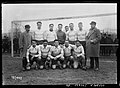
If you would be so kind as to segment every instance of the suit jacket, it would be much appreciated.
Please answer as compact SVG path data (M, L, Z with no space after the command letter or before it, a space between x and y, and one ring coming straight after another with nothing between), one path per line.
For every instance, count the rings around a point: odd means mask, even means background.
M23 47L23 51L21 53L21 57L26 57L27 49L29 45L30 47L32 39L32 35L29 33L26 32L26 31L22 33L20 37L20 41L19 42L20 48Z

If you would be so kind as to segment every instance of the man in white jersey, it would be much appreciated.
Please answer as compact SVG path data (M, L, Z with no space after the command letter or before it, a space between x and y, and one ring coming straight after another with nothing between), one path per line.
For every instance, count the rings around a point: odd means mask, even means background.
M43 43L44 37L44 30L41 29L42 23L43 22L37 22L37 30L35 30L34 35L34 40L36 40L37 44L38 45Z
M63 54L63 50L59 45L59 41L58 40L54 40L54 46L52 46L50 52L49 51L49 56L52 62L52 68L55 69L57 65L58 66L60 66L58 67L62 69L63 60L64 60Z
M37 65L36 66L37 69L39 67L40 57L40 52L39 48L36 44L36 41L32 41L32 45L29 46L27 50L26 59L27 59L26 64L26 69L29 70L33 64L34 60L35 61Z
M78 31L76 32L77 34L77 38L83 46L84 47L85 53L86 54L86 42L85 38L87 33L84 29L83 31L83 24L84 23L80 22L78 24ZM85 64L86 66L86 62L87 60L86 55L85 56Z
M48 42L49 45L53 45L54 44L54 40L57 39L57 35L55 31L53 30L54 24L49 24L49 31L46 31L45 33L45 37L44 37Z
M47 70L50 66L50 57L49 59L48 55L50 51L51 46L49 44L48 46L48 41L47 40L43 40L43 44L41 45L39 45L40 50L41 54L40 52L41 59L39 65L40 63L40 69L46 68Z
M84 49L82 45L82 43L81 45L79 40L76 40L75 45L73 48L74 54L73 52L74 61L73 66L74 68L78 68L78 67L80 63L81 68L84 70L86 70L85 63Z
M70 30L67 34L67 40L69 40L70 44L74 44L77 38L76 31L74 29L74 25L75 24L71 23L69 25Z
M69 30L69 26L65 26L65 30L64 31L66 34L66 36Z
M64 46L63 47L64 57L63 68L66 68L68 65L70 69L71 68L74 61L73 60L72 51L73 53L73 45L69 44L69 42L70 41L66 40Z

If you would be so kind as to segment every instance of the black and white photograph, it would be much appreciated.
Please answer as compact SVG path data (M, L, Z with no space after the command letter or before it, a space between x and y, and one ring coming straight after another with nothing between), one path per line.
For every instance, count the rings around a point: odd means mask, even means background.
M82 86L86 87L88 85L97 84L93 86L103 87L107 84L118 84L117 80L117 61L119 41L117 34L117 3L32 3L34 4L28 3L24 3L8 4L2 3L2 34L2 85L64 85L68 87L71 85L78 86Z

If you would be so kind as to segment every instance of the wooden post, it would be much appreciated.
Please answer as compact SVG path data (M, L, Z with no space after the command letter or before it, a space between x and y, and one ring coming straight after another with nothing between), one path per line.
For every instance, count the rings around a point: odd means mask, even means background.
M13 47L13 20L11 23L11 56L13 57L14 56Z

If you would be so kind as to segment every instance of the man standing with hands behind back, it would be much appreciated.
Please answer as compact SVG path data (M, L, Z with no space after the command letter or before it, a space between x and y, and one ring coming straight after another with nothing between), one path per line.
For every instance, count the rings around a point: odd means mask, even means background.
M95 71L98 71L99 69L99 57L100 45L100 41L101 37L100 30L96 28L96 22L93 21L90 23L91 27L89 30L89 32L86 37L86 56L90 58L90 68L88 69L94 69L94 60L95 62L95 66L96 64Z

